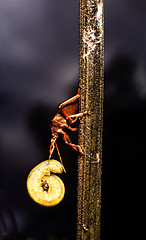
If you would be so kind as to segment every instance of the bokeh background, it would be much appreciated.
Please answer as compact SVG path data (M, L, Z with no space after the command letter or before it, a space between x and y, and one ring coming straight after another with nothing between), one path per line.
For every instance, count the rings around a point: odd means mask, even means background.
M71 148L63 143L62 139L58 140L59 147L67 173L61 175L66 187L65 199L58 206L51 208L45 208L36 204L29 198L26 188L26 179L31 169L40 162L48 158L48 149L51 137L50 122L57 111L58 104L75 94L78 88L79 74L79 1L75 0L44 0L0 0L0 7L0 239L33 240L76 239L76 223L77 211L76 207L77 168L77 153ZM146 19L146 4L144 0L105 0L105 89L104 112L103 156L102 193L101 240L108 240L131 239L135 236L139 239L145 239L145 227L146 221L144 208L145 172L146 167L145 160L145 138L146 132L145 128L146 116L145 112L146 102L146 49L145 45L146 39L145 29ZM71 133L72 142L77 142L77 133Z

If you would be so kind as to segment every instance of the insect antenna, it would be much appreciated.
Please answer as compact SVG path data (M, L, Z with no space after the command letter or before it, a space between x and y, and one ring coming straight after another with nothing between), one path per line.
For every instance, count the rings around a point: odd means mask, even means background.
M50 160L55 148L55 143L58 137L58 135L53 135L53 139L52 137L49 151L49 160Z
M59 151L56 141L55 144L58 154L60 161L63 167L64 172L66 173L66 171L64 167L63 162Z

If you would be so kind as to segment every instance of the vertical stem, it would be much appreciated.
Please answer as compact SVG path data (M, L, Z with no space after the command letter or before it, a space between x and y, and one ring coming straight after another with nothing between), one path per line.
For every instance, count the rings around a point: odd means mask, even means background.
M80 0L80 95L81 93L80 102L80 112L88 111L88 115L81 119L79 130L79 144L84 151L84 156L79 156L78 173L78 208L77 231L77 240L81 239L100 240L100 219L101 197L101 175L102 153L102 139L103 117L103 83L104 65L103 58L104 60L103 41L103 0Z

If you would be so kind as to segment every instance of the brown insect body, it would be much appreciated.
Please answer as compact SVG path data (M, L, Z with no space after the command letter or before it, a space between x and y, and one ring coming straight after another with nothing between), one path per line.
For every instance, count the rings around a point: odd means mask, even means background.
M72 143L70 139L68 134L65 132L65 128L71 130L71 131L75 131L78 129L76 128L72 128L71 125L80 117L81 117L88 113L87 112L81 113L77 113L78 107L79 91L78 89L78 93L73 97L67 100L61 104L59 106L59 110L52 120L51 130L52 132L52 136L50 148L49 153L49 159L50 159L55 148L56 147L61 163L63 164L59 151L56 141L60 133L61 135L62 133L65 143L71 146L77 151L80 151L78 152L83 153L81 147L78 145Z

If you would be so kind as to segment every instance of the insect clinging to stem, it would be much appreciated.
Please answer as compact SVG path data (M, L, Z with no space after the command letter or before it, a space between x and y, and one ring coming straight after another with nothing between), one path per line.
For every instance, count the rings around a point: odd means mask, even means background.
M82 113L77 113L78 107L78 101L80 96L79 92L79 88L78 91L76 95L71 98L70 98L59 105L59 110L52 120L51 129L52 133L52 137L49 152L49 159L51 159L51 157L55 148L56 148L59 157L62 164L63 165L62 159L57 145L56 141L59 136L59 134L62 134L65 142L67 144L74 148L75 150L83 154L83 152L80 146L72 143L70 139L68 134L65 131L65 129L68 129L72 131L77 131L77 128L75 128L71 127L72 124L76 122L78 118L83 116L87 114L87 111L86 111ZM64 170L65 172L65 167Z

